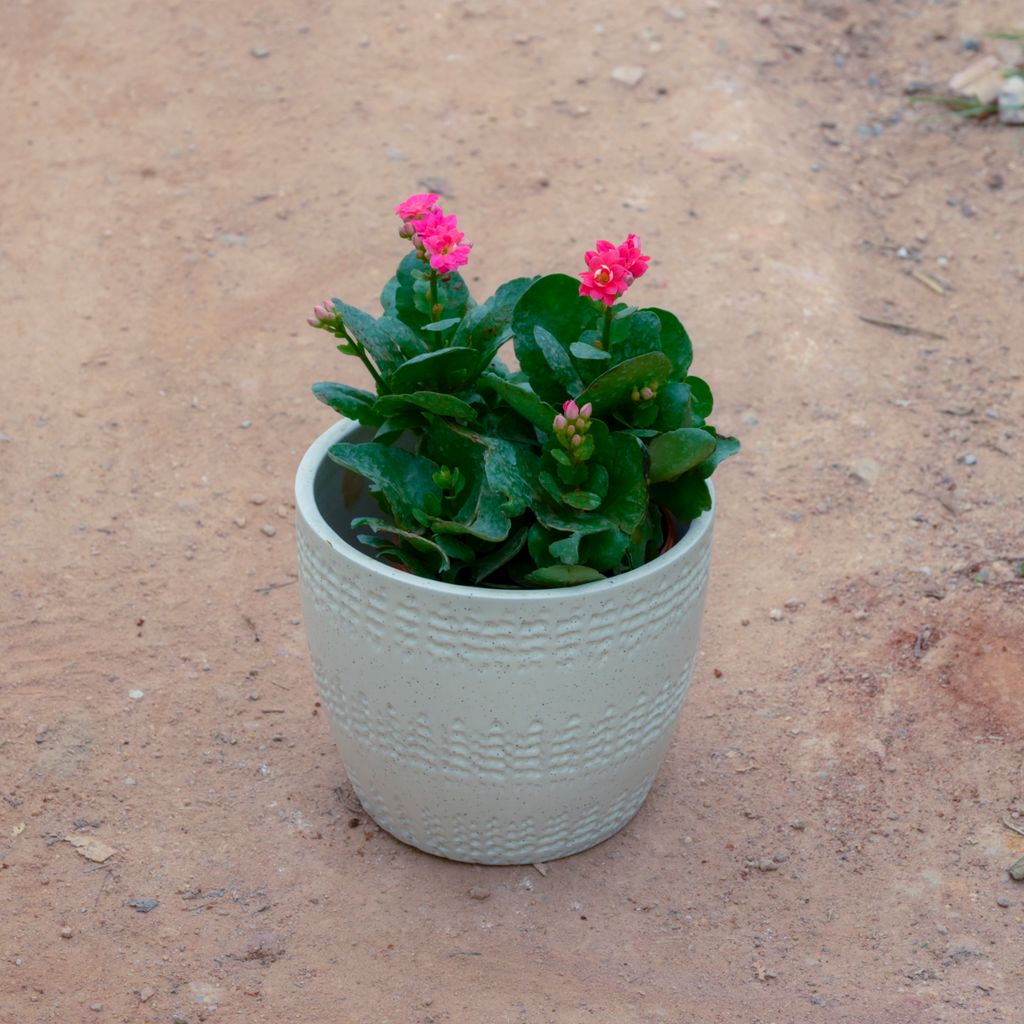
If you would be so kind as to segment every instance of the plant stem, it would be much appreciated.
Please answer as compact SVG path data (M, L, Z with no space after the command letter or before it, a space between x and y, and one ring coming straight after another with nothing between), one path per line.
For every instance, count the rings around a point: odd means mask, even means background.
M383 379L375 367L366 354L364 347L355 339L353 339L343 324L340 325L341 335L351 346L374 380L377 388L378 394L384 394L388 393L388 389Z
M435 314L434 310L438 303L438 285L439 275L437 271L431 268L429 272L429 301L431 309L430 314L431 322L435 322L439 319Z
M605 351L609 351L611 325L613 317L613 308L607 305L604 309L604 313L602 331L602 347Z

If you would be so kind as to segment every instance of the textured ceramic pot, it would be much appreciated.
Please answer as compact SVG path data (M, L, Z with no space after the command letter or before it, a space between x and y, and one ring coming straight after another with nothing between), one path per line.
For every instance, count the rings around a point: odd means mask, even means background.
M697 649L711 549L713 509L691 524L672 549L645 566L621 576L568 589L510 590L455 586L428 580L384 566L358 545L348 521L374 509L363 480L328 460L328 447L340 441L369 439L357 425L344 421L324 433L308 450L297 473L296 496L300 580L309 648L323 704L352 785L364 808L383 829L416 848L454 860L490 864L524 864L564 857L597 844L625 826L643 803L665 754L690 682Z

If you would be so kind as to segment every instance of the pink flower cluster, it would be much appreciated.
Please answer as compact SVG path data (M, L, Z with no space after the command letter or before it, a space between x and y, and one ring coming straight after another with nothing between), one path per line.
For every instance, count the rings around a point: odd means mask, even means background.
M439 195L432 193L413 195L397 206L394 212L403 220L402 236L410 238L433 269L444 275L467 263L472 244L464 242L464 233L459 229L456 215L446 215L438 204Z
M584 436L590 429L593 406L589 402L580 407L571 399L563 404L563 411L555 416L553 422L553 430L565 448L579 448L583 443Z
M325 300L322 304L314 306L313 316L307 318L307 323L311 326L319 328L329 326L335 322L337 316L333 303L329 300Z
M610 306L614 304L617 297L623 294L633 282L647 271L650 257L642 253L639 238L631 232L624 243L617 246L605 240L598 240L595 250L585 252L587 270L579 275L582 281L579 290L580 295L586 296Z

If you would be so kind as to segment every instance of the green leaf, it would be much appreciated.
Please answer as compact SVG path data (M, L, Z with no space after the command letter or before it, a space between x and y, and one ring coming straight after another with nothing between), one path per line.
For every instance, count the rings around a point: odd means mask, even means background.
M615 572L620 567L629 542L629 536L618 528L599 532L586 537L580 549L580 562L602 572Z
M397 276L392 276L385 285L381 293L380 301L384 314L391 316L398 319L397 296L399 285Z
M659 387L667 381L671 370L671 362L662 352L653 352L628 359L609 369L594 380L576 399L579 406L591 401L596 415L603 415L629 400L633 389L645 386Z
M448 554L440 545L417 533L398 528L391 522L377 518L369 517L361 517L352 520L352 528L366 526L375 531L400 537L415 550L423 554L434 556L437 560L436 572L443 572L448 570L450 566Z
M564 532L578 532L582 534L592 534L618 526L603 510L583 511L556 505L552 502L538 502L534 509L538 522L548 529Z
M578 565L554 565L535 570L524 577L524 582L543 587L561 587L572 586L596 581L605 578L600 573L588 566Z
M577 489L564 492L562 495L562 500L571 507L583 511L591 511L598 508L601 504L602 500L600 496L591 492Z
M512 533L502 545L487 555L477 559L471 574L474 582L478 584L517 556L524 546L527 539L528 530L525 526Z
M697 519L701 513L711 508L710 491L699 469L694 469L671 481L657 484L651 487L651 499L653 503L668 510L684 521L691 521Z
M388 446L392 445L404 434L408 431L414 431L420 429L424 421L422 416L410 409L409 412L386 419L379 427L373 439L375 443Z
M670 381L661 388L657 397L657 405L659 412L658 424L664 430L673 430L685 426L690 426L691 412L690 408L691 394L689 386L682 382Z
M344 303L335 297L332 302L347 332L363 347L373 360L382 375L386 378L403 363L403 355L400 346L387 327L362 310Z
M477 480L466 502L453 520L436 520L430 524L435 533L466 534L484 540L494 542L504 541L510 532L511 522L502 509L505 502L504 496L494 491L483 481Z
M313 385L312 390L317 399L341 414L364 425L375 426L381 422L382 417L373 411L373 407L377 399L374 394L342 383L326 382L319 382Z
M565 275L548 275L533 282L522 295L515 307L512 318L516 356L534 391L544 400L559 405L564 398L564 387L553 377L547 360L537 342L535 328L541 326L558 341L563 350L579 339L584 330L593 326L597 313L593 302L579 295L579 280Z
M534 327L534 336L536 344L543 355L555 378L562 385L574 396L583 390L583 385L567 351L555 337L545 328L539 324Z
M685 379L685 383L690 387L692 397L691 402L693 410L701 419L706 419L713 410L713 396L709 385L702 379L694 376L690 376Z
M406 361L391 374L388 384L392 391L399 394L406 394L424 390L438 392L449 392L461 389L468 385L477 369L479 356L473 349L461 347L451 347L419 355Z
M377 320L377 325L380 329L400 351L403 356L408 359L430 351L428 345L406 324L396 318L385 315Z
M536 499L537 493L536 481L540 462L535 454L526 448L498 438L484 438L485 451L483 460L486 479L490 488L505 497L503 512L510 517L520 516Z
M422 330L429 332L442 332L461 322L461 318L457 317L453 317L431 323L428 323L423 326Z
M390 417L398 414L410 406L422 409L432 414L466 420L476 420L476 412L469 404L454 396L437 392L419 391L408 394L383 396L376 400L373 411L383 417Z
M608 435L607 445L611 455L604 457L604 442L600 443L598 454L609 473L608 496L600 510L610 521L628 534L636 528L646 515L648 504L648 490L644 472L644 452L642 444L638 439L625 432L613 432Z
M416 330L422 329L431 319L424 300L417 298L421 293L425 295L425 282L421 279L426 267L413 249L400 262L394 278L386 284L381 297L382 304L386 312ZM447 318L462 317L475 305L464 280L456 271L438 282L438 301L442 308L442 316Z
M610 353L591 344L582 341L578 341L570 344L570 351L571 355L578 359L589 361L607 360L611 358Z
M741 447L739 440L734 437L722 435L713 432L715 443L715 450L699 467L702 476L706 479L711 476L717 467L726 459L739 452ZM714 428L704 428L712 432Z
M693 358L693 350L691 341L683 325L673 313L659 308L649 308L641 312L655 314L660 322L660 349L672 361L672 379L679 380L685 377Z
M549 545L549 552L561 563L567 565L573 565L579 562L579 552L582 535L574 532L565 538Z
M699 428L680 428L655 437L648 446L650 457L650 482L656 483L672 480L701 463L716 450L716 440L706 431Z
M416 530L418 523L415 510L423 510L426 494L435 494L439 499L442 493L432 479L440 466L425 457L396 448L392 448L373 442L362 444L341 443L332 446L328 452L329 457L337 463L366 478L372 487L386 502L400 529Z
M435 543L447 554L449 558L472 564L476 556L475 550L469 545L453 536L447 535L438 535L433 538Z
M463 320L453 338L453 345L472 347L483 353L496 351L511 335L511 324L513 312L519 300L537 278L519 278L507 282L499 287L493 296L469 312Z
M541 399L527 385L515 383L501 378L492 373L485 373L480 377L480 382L502 398L518 413L535 426L546 432L550 432L557 411Z
M621 343L611 345L618 361L662 350L661 341L661 323L657 315L649 311L639 311L624 322L626 334ZM617 321L613 326L618 327L621 321Z
M550 550L551 544L556 542L563 535L536 522L529 527L528 534L528 546L529 554L535 564L539 567L551 565L556 561Z

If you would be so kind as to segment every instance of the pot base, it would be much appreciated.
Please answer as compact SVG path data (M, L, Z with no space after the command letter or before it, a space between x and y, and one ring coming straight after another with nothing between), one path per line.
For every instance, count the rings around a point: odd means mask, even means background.
M499 825L493 820L485 824L471 817L432 821L421 810L410 815L387 805L376 792L369 791L349 773L349 780L366 813L383 829L398 840L423 852L450 860L467 863L512 866L548 862L585 851L612 837L629 823L641 808L653 784L654 776L647 777L639 785L615 798L597 803L590 809L581 808L569 822L565 813L547 818L533 817Z

